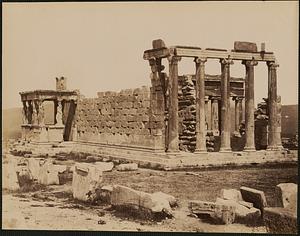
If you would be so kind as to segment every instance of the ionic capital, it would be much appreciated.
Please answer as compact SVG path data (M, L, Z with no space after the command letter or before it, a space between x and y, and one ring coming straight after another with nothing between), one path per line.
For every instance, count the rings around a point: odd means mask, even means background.
M209 98L213 101L211 102L216 102L221 99L219 98L221 97L216 96L212 96Z
M232 100L234 101L241 102L244 98L245 97L235 96L237 97L233 97Z
M279 67L279 63L278 65L277 63L273 61L269 61L268 60L267 65L270 69L277 69L275 68Z
M172 63L172 65L176 64L176 66L181 59L181 57L175 56L168 56L168 58L167 58L169 62L170 66Z
M220 59L220 63L224 65L228 65L227 66L234 64L232 59L230 58L222 58L224 59Z
M251 67L252 65L252 67L258 65L258 62L254 60L243 60L242 63L243 64L247 67Z
M202 58L196 57L194 60L195 63L197 64L204 65L205 63L206 61L207 63L207 58Z

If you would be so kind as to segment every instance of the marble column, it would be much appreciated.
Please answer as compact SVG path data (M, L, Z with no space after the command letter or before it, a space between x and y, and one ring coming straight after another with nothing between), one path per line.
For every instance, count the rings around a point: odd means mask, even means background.
M245 134L246 142L245 144L244 151L255 151L255 137L254 130L255 132L254 121L254 66L258 65L257 61L251 60L247 60L242 62L245 66L246 70L245 89Z
M205 66L206 58L195 58L196 68L196 72L195 76L196 80L196 130L196 146L195 153L205 153L207 152L206 145L206 131L205 120L206 116L205 109Z
M269 121L268 142L267 150L278 150L277 140L276 136L277 126L277 76L276 69L279 65L274 62L267 62L268 68L268 101Z
M168 57L169 65L169 78L168 89L169 93L168 100L169 98L168 109L168 131L167 148L167 152L171 153L175 153L179 152L179 143L178 122L178 62L182 59L179 57L173 56L169 56L171 57Z
M242 115L243 117L242 112L243 112L242 109L242 98L240 97L236 97L234 98L235 104L235 131L238 132L239 132L239 130L240 124L242 120Z
M281 112L282 108L281 101L281 96L278 95L277 98L277 127L276 134L277 146L279 149L283 149L281 137Z
M218 106L218 98L216 97L212 97L211 100L212 101L211 108L211 119L212 129L211 127L214 136L219 136L219 116L218 109L219 111Z
M210 127L212 127L211 122L211 101L209 97L210 96L205 96L205 116L206 128L206 132L210 132L212 128Z
M230 58L226 59L225 58L220 60L221 64L221 139L220 152L230 152L231 150L230 132L231 130L230 107L230 65L234 63L233 62Z
M61 126L63 125L62 116L62 101L60 100L58 100L57 103L56 119L56 125Z

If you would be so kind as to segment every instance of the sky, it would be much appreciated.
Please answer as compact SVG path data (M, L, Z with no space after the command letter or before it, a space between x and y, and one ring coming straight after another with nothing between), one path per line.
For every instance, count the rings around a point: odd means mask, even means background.
M128 88L136 88L145 85L150 86L150 67L148 61L143 60L143 51L152 48L152 39L163 39L167 46L184 45L205 48L214 48L233 49L234 41L244 41L255 42L260 50L261 43L266 43L266 51L274 52L279 66L277 74L278 78L278 93L282 98L282 105L298 104L298 1L269 2L158 2L66 3L3 3L2 14L2 109L22 106L18 92L39 89L55 89L55 77L67 76L68 89L79 89L81 93L87 97L96 97L98 91L117 91ZM260 102L263 97L267 97L267 63L261 62L255 68L255 103ZM183 58L179 63L179 75L195 73L195 65L192 60ZM221 66L217 60L209 60L206 64L206 73L213 74L220 74ZM245 77L245 69L240 61L236 61L231 67L231 76L240 77ZM168 65L165 58L164 64Z

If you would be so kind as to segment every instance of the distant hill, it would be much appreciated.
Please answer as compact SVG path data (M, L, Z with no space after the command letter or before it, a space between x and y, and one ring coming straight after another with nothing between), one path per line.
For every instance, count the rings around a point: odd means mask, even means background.
M21 137L22 112L21 108L13 108L9 109L2 109L2 134L3 140L8 139L16 139ZM282 137L291 137L297 133L298 129L298 105L282 105ZM48 104L45 107L46 119L44 120L53 121L53 107ZM234 110L231 111L232 117L234 117ZM232 119L232 127L234 127L234 119Z
M283 105L282 108L282 137L290 137L296 134L297 131L298 133L298 105Z
M21 137L21 133L22 115L22 109L20 108L13 108L9 109L3 109L2 112L2 134L3 140L10 139L16 139Z

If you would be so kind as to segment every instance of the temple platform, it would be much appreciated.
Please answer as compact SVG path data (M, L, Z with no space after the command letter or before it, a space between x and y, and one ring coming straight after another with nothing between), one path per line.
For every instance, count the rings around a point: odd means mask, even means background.
M27 153L32 153L31 156L55 158L58 155L65 154L71 158L69 159L76 159L76 155L83 155L93 156L96 161L112 161L116 163L120 163L133 162L138 164L140 168L145 168L163 170L195 170L217 168L261 166L284 165L298 165L298 152L285 150L271 151L264 150L249 152L245 151L239 152L218 152L196 153L185 152L171 153L155 153L150 150L125 147L113 145L102 145L90 143L66 142L61 143L50 146L37 143L28 143L21 145L20 144L15 146L15 151Z

